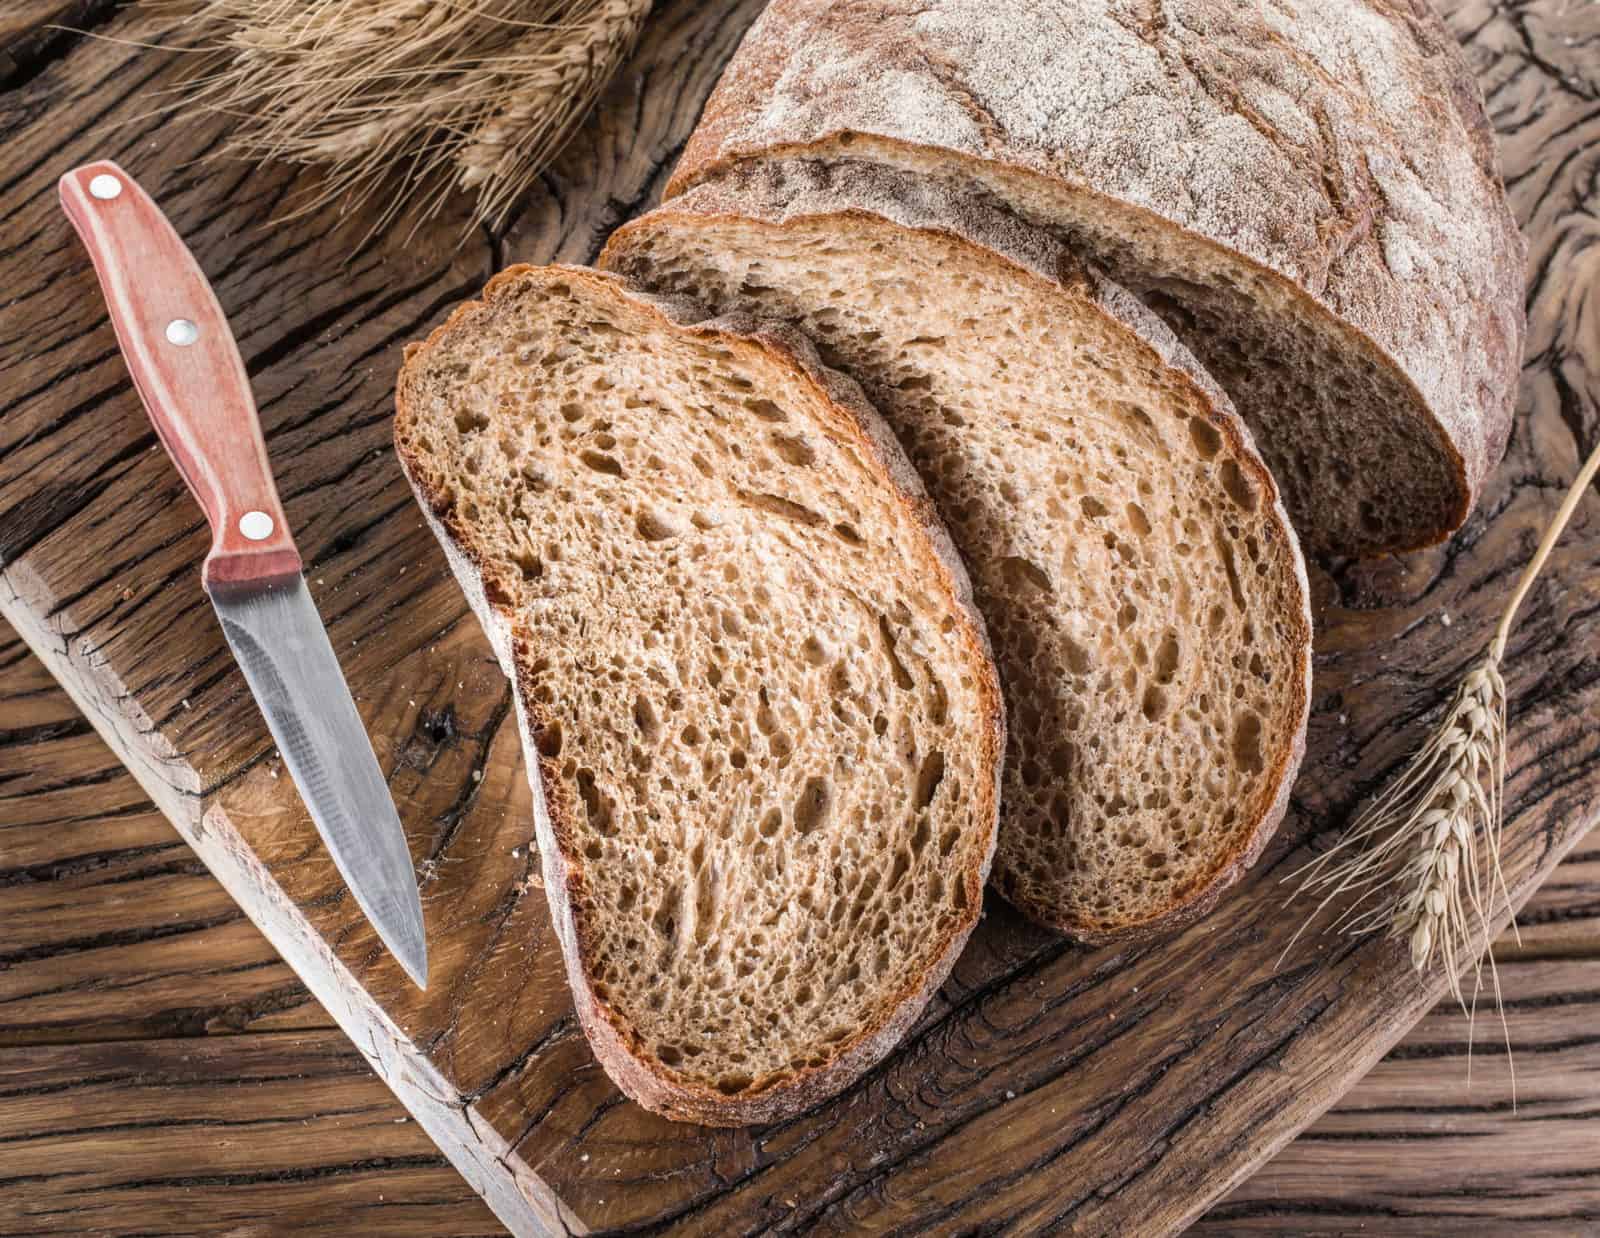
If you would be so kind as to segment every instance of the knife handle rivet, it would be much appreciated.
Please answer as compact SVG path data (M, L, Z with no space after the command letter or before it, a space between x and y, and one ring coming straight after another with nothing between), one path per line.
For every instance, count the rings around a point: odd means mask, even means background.
M265 512L256 510L244 513L240 518L238 524L239 531L247 540L260 541L272 536L274 528L273 518Z
M198 327L193 321L183 318L177 318L168 323L165 330L166 339L174 345L186 347L195 343L199 335Z
M95 176L89 182L89 192L94 198L102 200L109 200L117 198L122 193L122 183L118 178L110 174L102 173Z

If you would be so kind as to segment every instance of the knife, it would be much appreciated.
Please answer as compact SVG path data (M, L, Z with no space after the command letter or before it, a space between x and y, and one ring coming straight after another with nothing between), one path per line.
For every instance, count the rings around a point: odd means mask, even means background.
M322 839L361 908L413 982L426 988L426 944L419 893L404 831L327 634L301 576L302 565L276 492L249 381L220 305L192 254L150 197L115 162L101 161L75 169L60 179L60 201L91 256L127 366L161 441L208 519L214 537L201 576L230 646Z

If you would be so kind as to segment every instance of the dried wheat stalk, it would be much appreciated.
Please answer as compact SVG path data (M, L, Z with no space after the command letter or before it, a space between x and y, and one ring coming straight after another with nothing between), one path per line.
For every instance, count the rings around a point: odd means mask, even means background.
M635 44L651 0L204 0L186 23L186 47L200 54L175 106L200 107L225 114L236 122L219 153L256 162L276 161L326 166L328 173L318 189L297 204L297 214L340 199L346 211L387 194L373 228L384 227L405 211L427 219L459 188L475 195L474 222L502 225L516 199L560 150Z
M1296 893L1321 897L1307 924L1332 903L1344 904L1332 927L1359 935L1386 928L1391 936L1407 940L1414 969L1423 974L1437 957L1447 972L1452 996L1467 1009L1461 978L1468 959L1477 994L1486 961L1498 1001L1499 989L1491 947L1491 925L1497 897L1509 908L1510 897L1500 865L1506 765L1506 691L1500 671L1514 617L1600 466L1599 444L1579 472L1520 579L1487 650L1466 675L1432 735L1388 787L1360 813L1339 843L1287 879L1301 879Z

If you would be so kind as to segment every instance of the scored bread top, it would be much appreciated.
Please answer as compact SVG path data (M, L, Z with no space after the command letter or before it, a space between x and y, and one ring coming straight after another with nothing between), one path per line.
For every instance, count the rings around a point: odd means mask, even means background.
M851 372L890 421L925 477L968 562L1006 684L1012 729L995 884L1030 916L1082 938L1100 940L1162 932L1201 914L1256 856L1281 818L1301 755L1309 696L1311 627L1304 567L1273 483L1227 400L1160 321L1046 234L1026 226L982 196L873 165L774 160L732 169L617 230L601 264L716 309L736 306L803 326L829 363Z
M715 90L666 192L669 197L745 158L855 158L982 182L1035 221L1085 237L1134 292L1194 315L1196 299L1224 298L1220 347L1204 356L1255 427L1247 367L1237 384L1228 375L1227 335L1255 328L1238 309L1261 306L1261 346L1278 349L1291 373L1260 401L1264 422L1277 402L1317 404L1322 387L1347 384L1328 408L1363 404L1343 437L1369 440L1376 464L1335 479L1327 462L1296 457L1293 430L1256 436L1291 497L1306 490L1296 514L1303 536L1337 551L1368 553L1434 542L1460 523L1508 437L1522 349L1524 248L1499 181L1491 132L1469 66L1427 1L1336 0L1318 5L1240 5L1227 0L1175 0L1146 12L1104 0L774 0L755 24ZM1321 482L1368 499L1367 511L1329 500ZM1411 455L1409 479L1384 476L1384 456ZM1404 510L1406 485L1422 490Z
M404 467L513 684L528 760L546 888L580 1019L600 1061L629 1096L668 1116L722 1125L770 1120L825 1098L888 1051L944 977L978 916L994 839L1004 727L998 684L965 574L902 452L851 381L824 369L802 336L735 315L708 322L690 305L635 293L616 278L578 268L511 268L408 355L397 389L396 445Z

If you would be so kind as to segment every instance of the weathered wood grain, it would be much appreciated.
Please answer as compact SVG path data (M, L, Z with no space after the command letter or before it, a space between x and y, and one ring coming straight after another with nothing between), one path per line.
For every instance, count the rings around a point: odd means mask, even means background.
M30 963L0 970L0 1148L46 1162L51 1177L15 1184L0 1170L0 1232L63 1231L75 1220L117 1215L126 1229L167 1232L461 1234L495 1232L484 1205L456 1174L281 963L272 967L292 1004L276 1014L256 1015L239 974L259 971L271 947L239 917L228 935L198 925L193 909L232 905L202 872L171 893L172 876L142 861L150 845L187 850L102 742L69 733L77 712L55 682L0 624L0 695L13 726L0 735L0 822L29 811L37 823L21 827L41 858L25 882L0 882L0 922L23 927L15 947L37 947ZM1359 1224L1380 1232L1437 1233L1435 1215L1449 1213L1453 1227L1505 1233L1566 1232L1592 1218L1600 1101L1593 969L1600 960L1600 838L1592 834L1543 884L1521 914L1522 944L1498 943L1516 1043L1521 1106L1514 1114L1492 1023L1481 1027L1470 1088L1465 1064L1467 1024L1447 1001L1436 1008L1352 1092L1200 1222L1199 1234L1345 1232ZM36 985L57 948L20 912L39 899L68 939L92 938L104 929L99 881L82 881L89 870L124 887L129 928L151 930L151 938L70 948L106 979L63 988ZM142 805L146 834L115 842L85 862L72 835L52 825L78 811L78 787L91 780L108 803ZM97 1091L107 1070L118 1070L127 1123L107 1120ZM118 1041L136 1035L163 1039L82 1050L47 1046L54 1040ZM185 941L184 960L140 967L174 938ZM24 1104L6 1096L25 1073L31 1090ZM259 1035L285 1018L304 1024L285 1035ZM51 777L20 785L25 773L42 767ZM182 1037L227 1038L220 1048ZM92 804L79 826L96 827Z
M29 1233L294 1234L494 1235L503 1229L338 1031L183 1040L157 1040L40 1047L0 1052L0 1221L7 1236Z
M1255 875L1206 922L1172 942L1118 952L1076 950L1028 927L996 903L952 979L899 1051L849 1095L777 1127L711 1133L661 1122L620 1100L573 1028L529 853L527 803L504 687L407 498L387 448L387 402L398 350L506 258L587 257L612 224L649 202L720 63L759 4L671 2L594 122L503 239L472 232L458 249L459 218L349 254L361 220L330 230L325 219L262 230L294 186L287 177L198 162L216 128L137 120L171 68L122 44L79 42L0 98L8 296L0 330L0 604L185 837L263 925L366 1055L511 1222L718 1233L792 1227L940 1232L986 1227L1161 1231L1184 1224L1326 1106L1430 1005L1441 984L1416 984L1397 949L1310 938L1275 971L1270 966L1296 923L1272 881L1401 760L1486 636L1504 591L1599 425L1590 371L1599 316L1585 312L1587 241L1594 228L1595 11L1542 3L1454 11L1488 86L1515 203L1533 242L1532 338L1518 433L1481 511L1450 546L1398 561L1315 570L1320 631L1311 749L1284 832ZM108 153L158 192L216 284L251 370L286 506L422 866L436 981L426 996L411 992L351 908L283 778L193 580L205 531L150 436L50 190L60 168ZM1585 721L1600 704L1600 504L1592 494L1527 609L1512 650L1512 877L1523 897L1591 820L1600 779L1600 738ZM157 17L118 13L108 32L160 38Z

